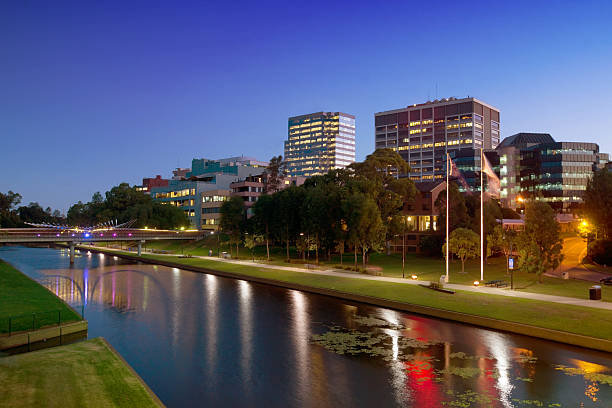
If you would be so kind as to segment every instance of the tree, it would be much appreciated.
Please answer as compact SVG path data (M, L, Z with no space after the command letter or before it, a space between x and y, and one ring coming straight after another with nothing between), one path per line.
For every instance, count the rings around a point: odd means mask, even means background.
M16 210L16 206L21 202L22 196L19 194L9 190L6 194L0 192L0 227L18 227L20 222L18 214Z
M506 259L506 273L509 274L509 269L508 262L514 248L516 248L516 239L517 235L516 231L510 229L506 229L501 225L497 225L490 234L487 235L487 254L495 250L501 251L504 255Z
M449 221L449 231L451 232L458 228L470 228L472 224L468 211L464 195L459 190L458 186L452 181L447 188L450 188L449 195L450 206L449 211L451 215ZM439 218L439 225L445 228L446 222L446 189L441 191L434 203L440 215Z
M269 163L264 172L264 193L269 194L274 193L280 190L280 186L286 176L286 164L283 160L282 156L281 155L275 156L270 159Z
M248 248L251 252L253 262L254 260L254 254L253 249L257 246L264 242L264 236L259 234L248 234L248 232L245 236L244 244L246 248Z
M354 247L355 261L355 269L357 262L357 249L361 247L362 253L362 263L364 270L366 267L366 254L369 249L378 249L384 239L385 229L380 216L380 213L373 199L363 194L358 193L354 193L343 201L343 207L347 216L348 241Z
M266 248L267 260L270 261L270 237L275 225L276 210L278 205L278 195L270 195L264 194L258 198L252 208L253 212L253 217L251 218L251 222L254 227L254 231L262 234L266 243Z
M612 239L612 173L606 169L601 169L593 174L592 178L588 181L585 193L583 199L582 213L588 219L588 223L596 227L596 239Z
M464 273L464 267L466 259L475 258L480 255L480 236L470 229L466 228L457 228L450 234L449 241L449 251L456 255L461 260L462 266L461 272ZM445 253L445 244L443 248L443 253Z
M556 220L555 214L551 207L546 203L542 201L527 201L525 208L525 228L523 232L519 234L517 241L519 256L519 267L523 270L529 273L535 273L538 277L538 282L542 282L542 274L549 269L556 269L560 264L563 258L562 252L562 240L559 235L559 225Z
M122 223L135 220L135 226L141 228L145 226L152 228L173 229L187 226L190 222L182 209L175 206L155 201L148 195L131 187L126 183L121 183L105 193L105 198L98 192L93 195L90 203L79 202L71 206L67 214L67 222L72 225L79 226L89 226L108 221L116 221Z
M296 240L299 235L301 227L301 219L302 207L305 196L305 190L303 187L291 186L277 193L279 201L277 211L277 215L275 218L278 224L277 230L286 244L286 259L290 260L290 254L289 249L291 240Z
M397 178L402 174L408 173L410 169L406 161L395 151L391 149L378 149L373 153L367 156L365 161L351 164L348 168L354 171L355 177L352 183L352 188L371 197L378 207L381 219L385 228L387 247L395 232L392 225L395 216L401 212L405 203L409 203L413 201L416 195L416 188L413 181L408 178Z
M238 256L240 243L245 219L244 201L241 197L233 196L228 200L222 203L220 210L221 215L220 222L220 226L221 230L229 235L230 239L230 249L232 243L236 245L236 259Z

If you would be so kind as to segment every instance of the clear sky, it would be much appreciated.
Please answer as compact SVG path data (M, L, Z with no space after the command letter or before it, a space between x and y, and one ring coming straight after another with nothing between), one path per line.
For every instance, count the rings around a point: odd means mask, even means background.
M500 109L503 138L520 131L549 132L558 141L595 141L603 152L612 152L612 2L608 1L398 1L294 2L290 1L206 2L135 1L75 2L21 0L0 2L0 191L12 190L22 194L24 203L33 201L65 211L76 200L88 201L96 190L103 192L120 182L139 183L144 176L171 176L172 168L189 166L193 157L218 158L243 154L264 160L282 153L289 116L320 111L342 111L356 115L357 160L362 159L374 149L373 113L437 98L474 96Z

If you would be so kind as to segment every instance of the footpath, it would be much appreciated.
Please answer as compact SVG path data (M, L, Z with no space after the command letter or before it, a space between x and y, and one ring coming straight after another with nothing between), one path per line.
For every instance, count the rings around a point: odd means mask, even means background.
M249 261L226 259L208 256L194 256L189 257L191 258L200 259L261 268L305 273L319 275L332 276L402 284L413 285L417 285L421 284L428 285L430 281L406 279L380 276L366 275L360 273L331 269L325 270L276 265ZM608 310L612 310L612 302L606 302L568 297L542 294L512 290L508 288L503 289L483 286L473 286L458 284L445 284L444 288L461 291L489 294L543 301ZM180 255L174 254L161 254L155 253L156 256L178 257ZM97 247L93 246L92 248L103 250L109 250L120 251L116 249L104 247Z

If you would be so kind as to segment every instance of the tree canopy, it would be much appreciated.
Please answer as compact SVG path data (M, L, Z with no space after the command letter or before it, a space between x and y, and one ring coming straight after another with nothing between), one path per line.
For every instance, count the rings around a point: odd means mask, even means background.
M104 199L99 192L94 194L91 201L87 203L79 202L70 207L67 216L67 221L70 225L81 226L87 226L109 221L116 221L120 223L136 220L134 226L167 229L173 229L189 226L189 220L183 211L178 207L154 201L150 196L130 186L125 182L105 193Z
M524 231L520 233L517 239L517 243L519 254L519 267L526 272L537 274L539 281L542 282L542 274L549 269L554 269L558 267L563 259L562 250L563 242L559 234L559 225L556 220L555 214L552 208L546 203L542 201L535 201L531 200L526 203L525 210L525 227Z
M470 229L466 228L457 228L450 234L449 241L449 251L456 255L461 260L462 266L462 273L464 273L464 266L467 259L479 257L480 253L480 239L479 235ZM443 249L443 253L445 253L445 246Z
M597 238L604 239L612 239L612 173L605 169L601 169L593 174L592 178L588 181L586 190L583 198L584 202L582 208L583 215L586 217L589 224L593 225L597 233Z

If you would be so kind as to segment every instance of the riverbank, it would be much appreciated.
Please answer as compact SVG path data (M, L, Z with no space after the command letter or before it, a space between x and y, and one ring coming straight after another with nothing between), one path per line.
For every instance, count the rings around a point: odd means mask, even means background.
M484 272L485 282L495 280L505 281L509 286L512 279L514 286L514 290L518 293L533 293L556 296L573 297L579 299L587 299L592 282L578 279L564 279L548 275L542 276L542 283L538 282L538 277L534 274L516 270L511 277L507 272L505 256L489 257L485 265ZM207 237L199 241L190 242L150 241L145 244L147 251L154 251L162 253L191 255L196 256L207 256L210 250L215 255L220 251L216 240ZM444 259L413 253L406 253L404 276L415 274L422 280L437 281L446 268ZM402 254L371 253L369 266L382 272L383 276L398 278L402 277ZM472 285L475 280L480 280L480 259L466 260L465 273L461 273L461 262L456 259L450 261L450 284ZM243 259L257 258L258 263L281 266L287 266L284 248L272 247L270 261L266 260L265 246L260 245L251 251L242 247L240 253ZM340 255L333 255L329 260L321 255L319 269L331 269L338 268L340 263ZM295 248L291 248L291 254L295 262L294 266L301 266L298 264L315 263L311 253L310 260L299 261L299 254L295 252ZM602 300L606 302L612 302L612 288L603 287ZM345 267L353 265L353 254L344 254L342 262ZM357 266L361 266L360 259Z
M96 338L74 344L0 358L0 406L21 407L43 406L48 407L101 407L105 406L122 407L158 407L163 405L155 395L134 371L112 348L103 338Z
M70 307L47 289L25 275L6 262L0 260L0 300L2 307L0 307L0 334L5 334L26 331L35 331L39 329L68 323L82 321L81 317Z
M345 277L327 275L323 273L313 274L276 269L241 265L198 258L181 258L177 256L147 255L140 257L121 251L83 247L85 249L119 256L135 261L140 261L268 284L341 298L409 312L417 313L560 342L605 351L612 352L612 313L608 310L482 293L474 293L460 290L452 296L415 285L401 284L352 278L349 274Z

